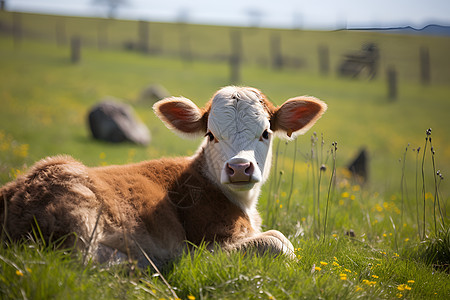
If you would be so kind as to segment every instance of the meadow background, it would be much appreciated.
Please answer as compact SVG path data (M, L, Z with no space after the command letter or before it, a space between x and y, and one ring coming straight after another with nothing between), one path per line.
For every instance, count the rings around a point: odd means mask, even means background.
M239 84L258 87L276 104L298 95L314 95L329 104L328 111L312 130L293 142L275 141L273 171L260 199L259 206L265 229L279 229L292 241L298 256L298 261L267 257L243 257L238 254L209 253L200 249L191 256L187 255L159 274L126 266L107 268L90 264L82 266L81 259L50 250L39 242L15 245L0 250L0 293L6 298L176 298L250 298L273 299L326 298L450 298L449 262L450 258L450 238L447 213L450 188L447 174L450 169L450 37L413 36L354 31L336 31L330 32L208 26L187 24L147 23L148 48L139 52L139 22L88 18L79 18L0 12L0 185L13 180L37 160L50 155L69 154L90 166L130 163L165 156L192 155L201 140L183 140L166 129L151 111L152 103L139 100L140 91L152 84L161 84L174 96L182 95L202 106L219 87L231 84L229 58L232 53L231 36L238 32L242 39L242 59ZM130 144L115 145L96 141L89 134L86 117L89 108L106 96L114 96L133 106L138 116L151 129L152 143L145 148ZM379 72L375 80L338 78L336 69L345 53L358 50L367 42L376 43L380 50ZM345 168L363 147L369 153L369 178L365 184L355 181ZM420 79L419 52L424 46L429 50L431 81L424 85ZM392 66L397 70L398 96L394 101L388 97L386 70ZM273 67L271 44L274 37L280 40L281 53L288 63L282 69ZM319 71L318 47L329 48L330 71L324 74ZM70 61L70 40L75 36L81 39L81 60L75 64ZM431 127L433 154L428 141L424 153L426 132ZM435 175L438 169L444 178Z

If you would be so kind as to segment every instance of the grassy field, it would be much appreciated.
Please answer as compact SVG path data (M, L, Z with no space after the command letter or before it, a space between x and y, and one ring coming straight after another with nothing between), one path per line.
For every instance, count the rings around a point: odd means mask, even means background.
M446 174L450 168L450 120L447 115L450 110L450 38L400 36L358 32L314 32L151 23L150 32L158 48L152 55L122 50L123 42L136 40L137 22L20 14L22 33L16 40L7 29L0 32L0 185L10 181L41 157L63 153L69 154L89 165L121 164L164 156L191 155L197 147L200 140L183 140L168 131L151 111L151 104L138 101L141 90L150 84L160 83L174 95L182 95L201 105L219 88L229 83L229 65L222 58L230 53L229 30L241 30L243 38L244 59L241 84L259 88L278 104L291 97L306 94L322 98L330 108L313 130L293 143L275 142L275 155L272 179L265 187L259 206L265 229L274 228L280 230L294 243L299 261L267 257L243 257L238 254L210 253L201 249L182 258L162 272L170 288L157 275L127 266L111 268L81 263L81 258L69 256L60 250L54 251L37 242L0 249L0 292L4 298L165 298L201 299L255 298L268 299L331 298L432 298L445 299L450 297L450 279L448 273L450 239L447 213L450 188ZM152 132L152 142L147 148L129 144L113 145L96 141L90 137L86 123L86 113L91 106L109 94L131 104ZM373 81L341 79L334 75L320 76L317 65L317 46L327 44L330 50L330 63L334 71L342 54L357 49L366 41L376 42L381 49L380 76ZM300 68L270 69L270 37L275 33L281 36L283 53L304 62ZM370 178L364 186L349 178L345 167L363 146L368 150ZM57 43L55 24L64 24L66 40L73 34L83 35L82 62L70 64L68 42ZM419 79L418 52L424 44L430 49L432 80L430 85L421 85ZM384 72L388 65L395 65L399 75L399 94L396 101L388 101ZM194 58L190 62L180 59L180 31L189 32L190 48ZM108 47L100 48L95 31L88 28L102 28L100 24L108 24ZM0 16L2 28L10 28L15 16L3 12ZM425 153L425 131L432 127L433 156L428 142ZM330 182L334 161L337 169L336 181ZM437 169L443 173L444 179L433 180ZM339 144L334 158L331 152L333 141ZM328 169L321 174L319 168L324 163Z

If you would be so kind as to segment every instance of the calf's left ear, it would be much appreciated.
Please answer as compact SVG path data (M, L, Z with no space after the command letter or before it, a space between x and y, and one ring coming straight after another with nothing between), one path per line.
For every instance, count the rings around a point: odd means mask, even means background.
M290 138L294 138L299 135L303 134L311 128L327 109L327 105L322 101L314 97L305 97L297 97L289 99L281 106L275 109L270 121L271 125L271 129L275 132L281 132L286 134Z
M183 97L170 97L157 102L153 105L153 109L156 115L162 120L166 127L182 136L193 137L205 134L207 125L207 114L190 100Z

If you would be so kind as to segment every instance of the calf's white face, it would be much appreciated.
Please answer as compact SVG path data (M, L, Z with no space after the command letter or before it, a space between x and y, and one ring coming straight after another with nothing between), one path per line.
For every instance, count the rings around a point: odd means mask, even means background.
M259 193L260 188L269 175L271 160L271 150L273 134L277 133L280 137L292 138L307 131L320 117L327 108L325 103L313 97L298 97L289 99L281 107L276 107L258 90L253 88L229 86L218 91L202 110L191 101L182 97L172 97L157 102L154 106L155 112L168 128L182 135L204 135L205 139L202 145L205 156L205 168L210 178L225 190L236 195L244 206L252 205L244 202L253 202Z
M270 128L269 113L265 109L261 101L261 94L255 89L238 89L234 87L226 87L216 94L212 101L207 124L207 141L204 147L208 163L208 169L217 181L235 191L244 191L252 189L256 185L261 185L267 178L270 167L272 132Z

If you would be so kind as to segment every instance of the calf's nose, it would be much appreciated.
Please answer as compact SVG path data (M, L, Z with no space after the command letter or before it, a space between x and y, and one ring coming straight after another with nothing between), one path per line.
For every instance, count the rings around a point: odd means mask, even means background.
M231 183L244 182L248 182L250 181L254 171L254 167L252 163L250 162L245 162L241 163L227 163L226 166L226 171Z

